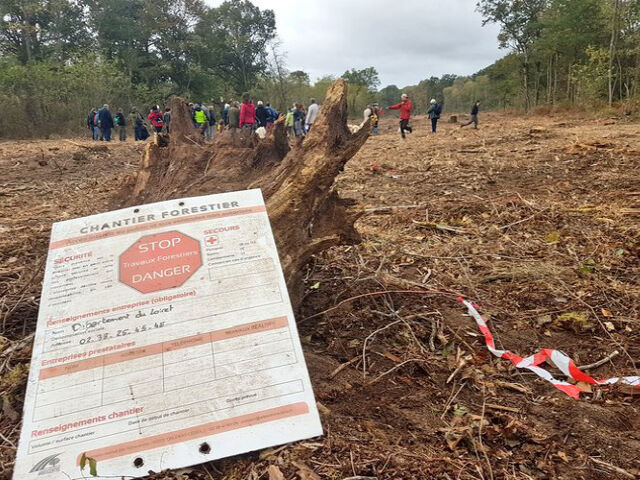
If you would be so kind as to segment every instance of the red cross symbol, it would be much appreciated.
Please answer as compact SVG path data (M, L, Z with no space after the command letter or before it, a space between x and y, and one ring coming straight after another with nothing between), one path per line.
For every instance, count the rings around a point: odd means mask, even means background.
M218 237L216 236L211 236L206 239L207 244L212 245L216 245L218 242Z

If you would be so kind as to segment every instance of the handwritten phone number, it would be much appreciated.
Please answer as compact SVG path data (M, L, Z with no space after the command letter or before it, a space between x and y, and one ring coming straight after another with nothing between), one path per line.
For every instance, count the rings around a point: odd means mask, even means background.
M91 343L100 342L109 339L119 337L123 337L128 335L150 331L165 327L165 322L156 322L155 324L143 325L128 329L118 329L115 334L107 332L94 335L82 338L79 340L79 344L83 345Z

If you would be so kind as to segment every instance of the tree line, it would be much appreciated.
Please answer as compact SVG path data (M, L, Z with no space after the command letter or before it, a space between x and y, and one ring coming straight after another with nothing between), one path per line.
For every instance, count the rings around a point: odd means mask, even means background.
M273 10L261 10L247 0L228 0L215 9L198 0L0 0L0 100L5 108L0 121L0 135L5 136L27 131L38 135L74 129L92 106L107 103L125 108L161 103L172 95L184 95L202 102L216 101L220 98L236 98L256 85L257 79L267 71L268 44L276 37L275 16Z
M610 106L617 102L623 102L630 107L639 93L640 71L640 0L479 0L477 8L484 18L484 24L495 23L500 27L499 41L501 47L510 50L506 56L470 78L460 82L447 92L450 101L454 104L462 98L468 101L472 92L483 100L487 106L498 108L511 108L529 111L538 107L563 106L568 108Z
M269 101L282 113L295 102L307 104L312 97L321 100L335 77L330 75L312 81L304 71L289 71L278 39L274 11L257 7L248 0L227 0L218 7L208 7L203 0L0 0L0 97L4 115L0 117L0 137L76 132L90 107L105 103L127 109L134 105L143 108L164 101L173 95L181 95L197 102L219 105L222 101L241 98L242 92L251 92L254 98ZM432 77L403 88L392 84L381 89L378 73L374 67L346 70L342 75L350 85L348 104L351 116L359 116L369 103L378 102L382 108L397 101L403 91L411 95L416 113L425 113L432 97L444 103L446 112L467 110L475 100L481 100L485 108L518 109L527 111L547 105L571 107L625 102L630 105L637 96L640 77L640 0L479 0L476 7L486 23L500 25L499 44L509 52L501 59L474 75Z

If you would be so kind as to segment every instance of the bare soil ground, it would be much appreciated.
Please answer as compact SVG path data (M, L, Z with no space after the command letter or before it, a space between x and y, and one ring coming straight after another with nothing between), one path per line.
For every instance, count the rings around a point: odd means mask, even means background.
M381 479L587 479L640 478L640 396L625 388L593 389L576 402L530 374L515 370L507 361L491 357L474 323L455 300L460 294L478 303L496 338L497 346L525 356L544 348L558 348L573 357L578 365L590 364L617 350L620 355L589 373L599 378L638 374L640 350L640 125L620 119L584 120L566 117L520 118L487 113L478 132L442 122L437 136L426 133L426 118L414 119L415 133L403 142L392 120L382 121L382 135L370 139L337 181L342 196L356 200L366 211L357 226L363 237L361 245L335 248L315 260L306 270L306 295L297 319L326 434L311 441L213 462L181 472L158 474L155 478L252 479L300 479L374 477ZM97 145L83 140L0 143L0 477L10 477L18 434L50 224L58 220L105 211L123 178L136 169L142 146L130 144Z

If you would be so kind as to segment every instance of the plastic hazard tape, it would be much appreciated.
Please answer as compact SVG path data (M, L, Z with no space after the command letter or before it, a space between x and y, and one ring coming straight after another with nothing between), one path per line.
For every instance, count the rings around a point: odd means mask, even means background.
M477 310L477 306L459 297L460 302L466 306L470 315L474 318L485 339L488 350L497 357L511 360L517 368L527 369L549 382L555 387L575 399L579 399L579 395L583 390L574 384L556 379L552 374L538 366L547 361L554 365L568 378L572 379L576 382L580 382L591 385L611 385L620 383L640 388L640 376L616 377L603 380L596 380L579 369L571 358L556 349L543 349L531 356L524 358L509 351L496 349L493 336L486 323Z

